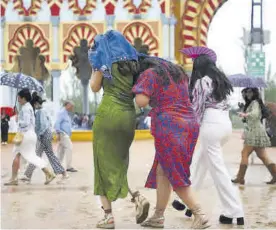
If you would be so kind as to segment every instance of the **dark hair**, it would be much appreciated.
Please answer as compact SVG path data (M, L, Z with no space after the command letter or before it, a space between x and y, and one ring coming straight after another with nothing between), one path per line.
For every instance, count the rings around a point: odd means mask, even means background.
M204 54L199 56L194 60L192 73L189 87L191 102L192 100L192 92L195 86L196 81L206 76L210 77L212 79L213 89L212 95L214 99L218 102L220 102L226 99L228 95L230 95L232 91L233 93L233 88L230 81L229 80L223 72L217 68L216 63L211 60L209 56Z
M29 89L27 88L23 88L25 89L20 90L17 95L22 98L25 98L26 101L29 102L31 101L32 97Z
M171 62L168 62L164 60L162 60L156 57L139 57L139 70L137 74L139 76L141 73L150 68L155 72L160 79L161 84L165 86L170 84L170 77L167 75L169 74L174 82L178 83L185 79L189 79L188 78L184 70L179 66Z
M264 104L262 99L261 98L258 88L247 88L246 91L248 90L252 90L253 95L251 99L250 99L246 97L246 103L244 107L244 111L245 113L248 107L251 103L251 102L255 100L259 103L261 111L261 123L263 120L264 119L269 117L269 112L267 108Z
M137 73L138 69L138 62L133 60L127 61L121 61L117 62L118 67L117 67L120 74L122 74L124 76L131 75L135 75Z

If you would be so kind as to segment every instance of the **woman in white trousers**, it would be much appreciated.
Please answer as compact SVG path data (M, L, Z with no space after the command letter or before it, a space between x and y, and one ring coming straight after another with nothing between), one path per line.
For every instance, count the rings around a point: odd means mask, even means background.
M193 70L190 82L191 99L196 116L201 125L199 138L200 142L200 148L199 152L195 153L192 164L192 171L191 176L192 186L196 189L200 189L207 172L209 171L213 179L223 208L219 220L221 224L231 224L235 218L238 225L244 225L244 214L242 204L237 190L231 182L231 178L224 162L222 150L222 146L232 132L232 124L229 117L229 108L228 97L233 90L231 84L224 74L216 67L215 62L209 55L203 54L197 56L194 60ZM173 206L179 210L183 210L186 206L178 201L174 201ZM187 216L191 215L190 211L186 212ZM209 54L215 51L209 50Z
M18 120L18 132L23 134L23 138L20 144L14 146L13 152L15 156L13 161L12 168L12 176L9 182L5 183L6 186L18 185L18 172L20 165L20 160L21 156L29 163L31 163L42 170L45 174L46 178L45 184L49 184L56 176L50 172L46 167L48 163L36 155L36 144L37 138L35 132L35 120L33 107L31 106L30 102L32 98L29 89L22 89L18 94L18 102L22 107L19 113Z

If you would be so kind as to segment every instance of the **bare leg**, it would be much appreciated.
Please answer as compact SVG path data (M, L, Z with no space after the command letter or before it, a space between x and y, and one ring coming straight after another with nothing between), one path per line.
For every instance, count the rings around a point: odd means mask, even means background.
M249 159L248 161L249 157L253 151L254 149L254 147L250 146L244 145L243 149L241 153L241 162L240 164L244 165L248 165L249 161Z
M168 204L171 193L172 190L171 185L160 164L158 164L157 169L157 187L156 191L157 197L156 208L155 215L162 216L163 216L165 210Z
M196 201L195 195L190 186L186 187L182 187L175 189L175 191L177 194L186 205L191 209L195 209L198 205Z
M112 206L111 201L108 200L106 196L100 196L101 204L102 202L102 207L104 211L105 214L103 219L98 222L97 227L98 228L108 229L112 229L115 228L114 218L112 214Z
M156 177L157 187L156 192L157 196L156 207L154 215L142 224L142 226L147 227L163 228L164 226L164 213L166 208L168 204L171 193L172 190L171 185L160 164L158 164L156 171Z
M266 148L255 148L255 151L258 157L264 164L264 165L268 165L273 163L273 161L269 158L265 149Z
M111 203L107 198L106 196L100 196L100 198L102 205L103 210L110 210L110 214L111 213L112 207Z
M9 182L5 183L4 185L8 186L9 185L18 185L18 177L17 179L18 172L20 165L20 153L18 153L15 157L13 161L12 168L12 176Z

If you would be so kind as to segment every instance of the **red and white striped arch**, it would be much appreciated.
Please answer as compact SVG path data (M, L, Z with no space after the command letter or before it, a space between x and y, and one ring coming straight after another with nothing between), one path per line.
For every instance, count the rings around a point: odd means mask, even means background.
M97 0L86 0L86 4L82 9L80 6L78 2L78 0L68 0L70 10L71 8L73 12L76 15L90 15L95 8L96 8L97 4Z
M182 47L185 48L192 46L206 46L207 42L208 32L210 24L214 16L217 11L227 0L187 0L185 4L185 9L182 18L182 25L183 23L182 32ZM192 60L184 56L183 57L184 64L191 64Z
M80 45L80 41L85 38L88 42L88 46L91 46L93 43L94 39L97 34L97 30L91 25L86 23L80 23L82 24L78 24L72 27L68 33L68 35L65 39L63 43L63 61L66 62L67 62L69 56L72 55L75 47Z
M153 31L152 30L147 24L140 22L135 22L128 24L123 30L123 34L127 39L127 40L133 44L135 39L137 38L141 38L144 44L149 46L149 51L151 55L152 55L158 56L159 50L159 44L158 40L155 36Z
M13 0L13 4L14 10L18 12L19 15L28 16L33 16L37 15L37 14L41 8L42 0L31 0L31 6L28 8L27 9L24 5L24 0Z
M133 2L133 0L123 0L124 6L124 8L126 8L130 14L140 14L147 13L149 9L152 5L152 0L141 0L141 2L139 6L137 8L136 6Z
M1 0L0 4L1 10L1 17L4 16L5 16L5 12L7 5L9 1L10 0Z
M36 47L40 48L40 54L44 56L46 60L46 63L49 63L50 59L49 54L50 56L50 47L49 42L45 37L43 31L38 27L32 24L24 24L15 31L12 39L9 41L8 46L9 63L12 63L15 55L16 56L18 54L19 48L25 46L25 41L28 40L32 40L34 44L34 47Z

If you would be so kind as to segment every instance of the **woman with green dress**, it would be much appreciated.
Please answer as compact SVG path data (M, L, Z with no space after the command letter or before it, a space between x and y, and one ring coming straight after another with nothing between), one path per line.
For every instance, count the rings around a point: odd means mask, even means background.
M125 198L129 191L132 196L132 200L136 205L136 222L141 223L148 217L149 203L139 192L132 193L128 186L127 174L129 163L129 149L134 138L136 117L135 108L133 100L134 96L132 92L132 88L135 82L135 76L138 66L138 59L136 51L123 35L116 31L111 30L104 34L96 36L94 43L88 54L90 63L93 69L90 85L93 92L98 92L103 86L104 94L101 103L97 111L93 127L94 139L93 143L94 165L94 194L100 196L102 207L105 213L104 217L97 225L98 228L114 228L115 226L111 203L115 201L119 198Z
M245 94L246 98L245 99L246 103L244 107L244 113L239 113L240 117L245 118L245 126L243 136L244 142L244 146L242 152L242 157L239 170L236 178L232 181L233 183L244 184L245 180L244 179L248 164L248 158L254 150L257 154L257 155L267 168L271 174L272 178L267 184L276 184L276 165L268 156L265 148L271 146L270 140L262 123L263 119L267 117L265 106L260 96L259 90L256 88L247 88Z

